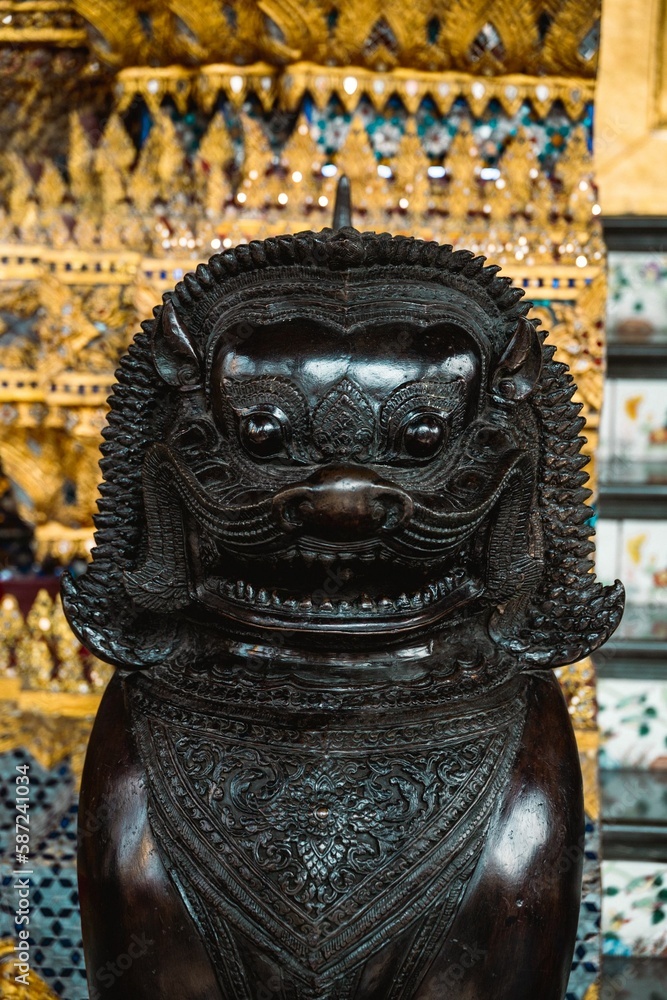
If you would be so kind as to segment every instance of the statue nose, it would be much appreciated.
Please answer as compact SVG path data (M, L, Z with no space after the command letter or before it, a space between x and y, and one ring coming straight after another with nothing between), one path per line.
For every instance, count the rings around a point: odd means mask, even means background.
M330 466L320 470L304 482L279 492L273 500L273 513L285 531L299 531L332 541L351 541L367 539L377 534L393 531L412 515L413 505L407 493L367 469L341 466Z

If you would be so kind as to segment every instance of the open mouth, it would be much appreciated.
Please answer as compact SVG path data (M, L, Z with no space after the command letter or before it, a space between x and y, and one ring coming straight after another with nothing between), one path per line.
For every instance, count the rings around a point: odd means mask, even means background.
M305 629L381 631L385 629L416 628L446 615L481 595L484 589L480 581L471 579L466 571L459 565L444 575L413 590L373 594L361 593L355 596L317 590L310 593L295 593L286 588L263 588L242 579L231 580L220 577L209 579L200 585L198 595L207 605L213 600L222 605L226 614L238 620L269 628L275 626Z
M163 445L154 445L146 458L144 473L154 484L155 495L186 530L190 549L189 580L183 580L178 598L182 607L191 600L195 618L212 609L225 618L258 628L323 632L370 633L417 630L446 618L458 620L460 609L485 595L484 560L480 557L491 512L521 473L519 456L509 453L491 485L473 499L456 497L443 509L412 502L410 518L400 528L375 525L373 498L385 490L384 481L355 472L360 485L356 492L336 465L322 487L324 472L280 494L284 518L290 503L313 504L312 520L292 531L275 516L276 497L252 498L246 503L224 504L209 495L191 471ZM159 600L164 585L159 571L165 553L164 518L155 518L146 561L126 582L143 605L150 607Z

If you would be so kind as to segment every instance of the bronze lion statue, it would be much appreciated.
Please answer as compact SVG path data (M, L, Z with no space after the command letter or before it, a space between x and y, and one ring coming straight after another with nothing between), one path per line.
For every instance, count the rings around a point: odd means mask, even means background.
M85 576L64 581L65 612L84 645L119 668L105 695L91 739L82 786L82 812L105 815L96 836L83 838L78 861L89 986L101 997L158 1000L563 1000L578 921L584 815L577 750L565 702L551 668L575 662L607 640L623 613L622 587L604 588L595 579L575 384L529 316L530 303L483 258L448 246L345 228L257 241L217 255L169 292L120 365L108 420L94 557ZM117 966L135 936L142 936L141 956Z

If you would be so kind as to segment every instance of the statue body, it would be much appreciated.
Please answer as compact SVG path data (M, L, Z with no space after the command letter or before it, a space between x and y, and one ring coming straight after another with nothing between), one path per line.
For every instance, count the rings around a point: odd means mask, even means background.
M310 1000L563 1000L579 911L584 820L578 750L553 667L573 662L606 640L621 616L622 589L601 587L592 575L574 384L528 318L519 292L480 259L442 246L344 229L253 243L213 258L169 294L122 364L111 407L94 563L83 579L65 584L65 609L84 644L120 667L104 698L91 739L82 786L82 816L104 816L98 834L82 838L78 871L90 988L107 997ZM121 970L113 962L137 937L146 949Z

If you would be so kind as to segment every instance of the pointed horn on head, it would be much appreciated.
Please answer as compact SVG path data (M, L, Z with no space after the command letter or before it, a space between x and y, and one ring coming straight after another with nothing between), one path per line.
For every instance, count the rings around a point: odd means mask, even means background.
M338 181L332 227L335 230L352 226L351 186L349 178L343 173Z

